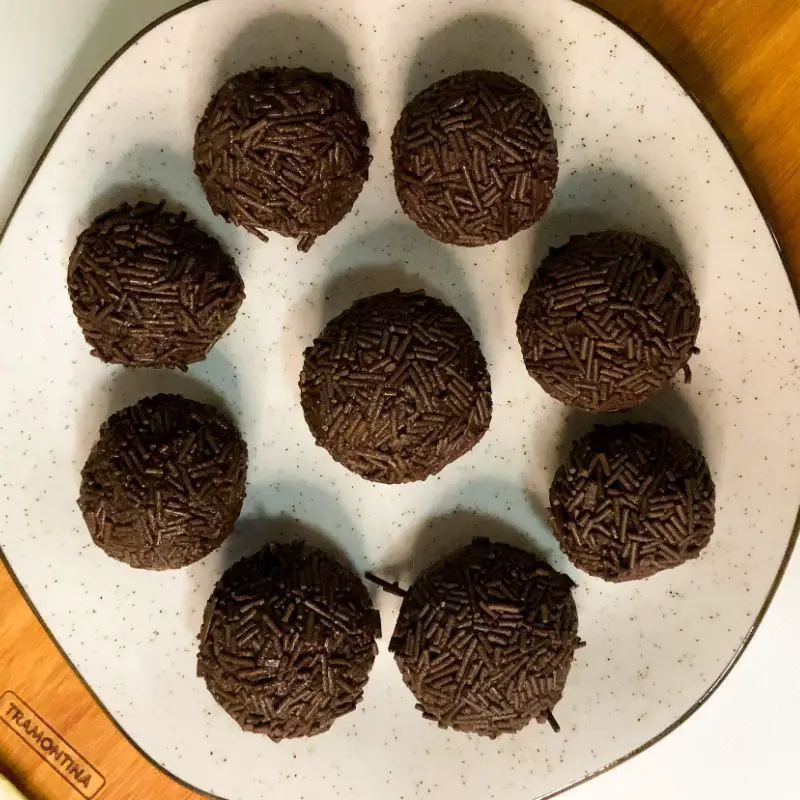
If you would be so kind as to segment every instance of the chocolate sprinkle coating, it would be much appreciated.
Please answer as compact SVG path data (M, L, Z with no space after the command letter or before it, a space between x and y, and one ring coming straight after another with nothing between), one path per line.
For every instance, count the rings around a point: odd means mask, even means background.
M233 76L220 88L211 101L198 126L194 145L195 169L213 212L266 241L265 230L298 239L298 250L306 252L318 236L326 233L347 214L364 186L371 158L368 147L369 129L360 115L352 87L335 76L302 68L261 68Z
M644 578L697 557L708 543L713 530L715 510L715 487L704 456L683 438L660 424L625 424L599 427L573 443L568 461L558 469L550 490L551 515L555 534L564 552L576 566L592 575L616 582Z
M380 617L372 606L366 588L356 575L315 548L304 548L303 544L283 545L272 544L226 570L208 601L199 638L198 673L217 702L244 730L267 735L273 741L319 734L328 730L337 718L353 710L360 701L377 651L375 640L380 634Z
M700 321L699 305L687 275L668 250L654 242L636 234L607 231L572 237L564 246L553 248L535 273L517 315L517 333L527 371L555 399L586 410L608 412L632 408L660 390L683 367L689 380L688 360L694 352Z
M202 232L185 214L165 211L163 202L158 204L140 202L134 208L126 203L97 217L79 237L69 260L68 287L74 313L93 354L104 362L132 366L185 368L189 364L201 361L233 322L244 297L243 284L231 259L216 240Z
M475 538L471 544L423 572L405 596L390 645L404 681L418 701L417 706L425 718L436 721L440 727L496 738L500 734L517 732L534 719L545 723L561 697L576 648L583 644L577 635L578 617L572 593L573 581L530 553L505 544Z
M161 570L179 568L195 562L216 549L233 530L244 500L248 449L234 424L216 408L176 395L159 394L142 400L112 415L104 424L84 466L78 503L93 541L110 556L138 568Z
M490 379L484 357L468 325L453 308L423 292L403 293L397 290L361 299L329 323L306 353L300 380L301 402L307 423L315 439L337 461L370 481L395 484L426 479L469 451L488 430L492 409Z
M429 235L444 243L468 246L491 244L508 238L538 221L544 215L553 194L558 172L557 146L548 112L538 95L529 86L501 72L467 71L442 79L421 92L405 107L392 135L395 189L404 213Z

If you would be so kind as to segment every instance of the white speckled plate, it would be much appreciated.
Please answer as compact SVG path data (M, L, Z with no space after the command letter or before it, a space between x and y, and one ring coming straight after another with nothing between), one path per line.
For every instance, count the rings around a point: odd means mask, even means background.
M800 323L784 267L767 226L733 161L704 116L659 63L615 24L572 0L475 0L331 3L320 0L206 0L164 20L121 54L83 98L57 137L13 216L0 246L0 460L3 551L36 608L77 669L129 736L157 763L194 786L236 800L270 797L402 797L522 798L545 797L641 749L694 710L727 671L759 621L790 551L800 485ZM585 639L557 713L562 733L538 725L493 742L438 729L420 718L384 644L361 706L321 738L280 744L240 732L195 677L195 641L205 600L224 567L274 534L329 538L361 569L373 568L405 581L429 560L479 532L502 538L525 538L576 579L581 634ZM546 396L526 374L515 339L514 316L532 269L547 247L570 234L613 224L643 232L664 241L687 263L704 316L691 386L676 385L638 413L681 429L705 449L718 486L718 529L700 560L641 583L613 586L577 573L560 554L545 524L547 489L565 443L589 423ZM303 349L328 319L360 295L394 287L424 287L454 305L473 326L490 363L496 409L490 431L472 453L423 484L399 487L373 486L339 468L311 439L299 408L297 382ZM277 236L267 246L211 216L192 172L191 139L199 113L223 78L245 67L277 63L327 69L355 82L371 130L374 159L368 184L351 215L304 256ZM91 544L76 507L80 468L101 422L110 412L160 388L220 399L233 411L251 448L248 495L239 529L224 549L185 571L149 575L112 561ZM455 249L430 241L401 215L390 182L389 136L405 99L437 77L469 66L504 70L534 85L551 109L561 156L561 175L552 209L537 228L493 248ZM72 316L65 285L66 259L77 234L96 213L119 201L161 195L191 211L237 255L248 295L237 322L207 360L184 375L111 369L91 357ZM396 598L377 597L387 634L395 624Z

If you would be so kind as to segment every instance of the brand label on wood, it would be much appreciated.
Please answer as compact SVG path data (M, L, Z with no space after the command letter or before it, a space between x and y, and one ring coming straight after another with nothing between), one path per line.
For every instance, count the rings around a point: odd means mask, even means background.
M19 736L66 781L85 798L89 800L95 796L105 783L105 779L95 768L55 731L29 706L14 693L7 690L0 699L0 719Z

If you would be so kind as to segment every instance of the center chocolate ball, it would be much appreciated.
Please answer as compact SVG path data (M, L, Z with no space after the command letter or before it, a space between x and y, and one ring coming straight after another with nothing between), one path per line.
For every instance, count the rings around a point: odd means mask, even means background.
M305 417L316 442L347 468L369 480L384 483L401 483L426 479L469 451L488 430L492 409L490 380L485 359L468 325L453 308L421 292L409 293L394 291L359 300L329 323L307 351L300 381L301 401Z

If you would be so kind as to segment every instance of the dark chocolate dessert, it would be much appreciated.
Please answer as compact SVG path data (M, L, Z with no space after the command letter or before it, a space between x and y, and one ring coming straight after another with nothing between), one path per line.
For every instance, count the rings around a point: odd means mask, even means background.
M404 109L392 136L395 187L402 209L422 229L440 242L466 246L488 245L503 240L534 224L543 216L552 197L558 173L557 147L550 119L543 102L529 86L501 72L467 71L439 80L416 96Z
M358 577L319 550L298 545L269 545L253 556L241 560L223 574L206 606L200 638L198 673L217 702L244 730L267 735L273 741L318 734L327 731L337 718L353 710L360 701L377 651L375 640L380 634L380 618L372 607L368 592Z
M138 568L160 570L184 567L211 553L232 532L244 500L247 459L247 448L235 425L214 407L176 395L161 394L147 398L112 415L103 425L83 469L79 504L93 541L110 556Z
M298 250L307 251L319 235L325 234L350 211L367 178L370 160L367 125L360 116L352 87L332 75L301 68L262 68L232 76L214 95L197 128L194 151L195 169L213 212L266 241L265 230L298 239Z
M572 237L565 245L552 249L535 273L517 315L517 333L527 371L555 399L586 410L607 412L632 408L660 390L682 368L689 380L688 360L694 352L700 321L699 306L687 275L668 250L654 242L636 234L608 231Z
M68 287L74 313L93 354L105 362L131 366L184 368L191 363L201 361L233 322L244 297L243 285L233 262L217 241L204 233L184 214L165 211L164 204L139 203L134 207L124 204L97 217L79 237L69 260Z
M425 718L436 721L440 727L496 738L500 734L517 732L534 719L557 727L551 711L560 700L576 648L583 645L577 634L578 616L572 595L573 581L530 553L505 544L477 538L471 544L423 572L405 596L390 646L402 675Z
M489 426L492 408L490 380L484 357L467 323L453 308L421 292L409 293L394 291L361 299L329 323L307 352L300 380L301 400L306 420L317 444L325 448L337 462L369 480L384 483L401 483L426 479L469 451L481 438Z
M573 443L568 461L558 469L550 490L551 515L555 534L564 552L576 566L592 575L611 581L622 581L644 578L697 557L708 543L713 530L715 509L715 487L703 455L680 436L659 424L624 424L613 426L597 426L592 432Z

